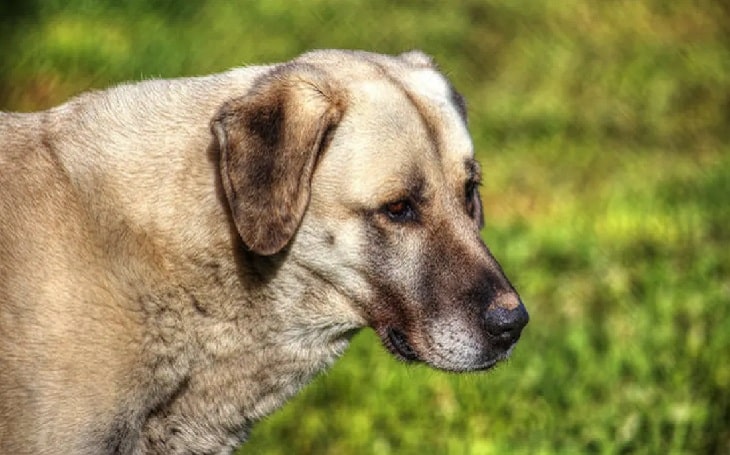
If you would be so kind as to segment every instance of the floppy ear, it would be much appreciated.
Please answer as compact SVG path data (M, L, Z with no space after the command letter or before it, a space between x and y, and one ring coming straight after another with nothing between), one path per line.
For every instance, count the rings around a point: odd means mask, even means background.
M344 111L342 92L334 89L325 75L312 66L294 63L277 67L259 79L247 94L224 104L212 124L212 130L218 141L220 149L220 170L222 183L236 227L245 245L252 251L262 255L275 254L285 247L297 230L309 202L311 177L319 152L324 148L328 135L338 123Z

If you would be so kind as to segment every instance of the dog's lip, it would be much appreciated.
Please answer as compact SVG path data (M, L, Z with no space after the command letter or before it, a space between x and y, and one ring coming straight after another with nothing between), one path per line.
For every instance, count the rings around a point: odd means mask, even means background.
M494 368L501 363L505 359L500 356L499 357L493 358L481 364L470 369L472 371L478 372L481 371L486 371L490 370Z
M509 359L511 352L514 347L514 343L508 350L502 351L498 354L490 357L486 361L481 364L474 367L471 371L485 371L490 370L501 364L505 361Z
M391 326L382 326L375 330L379 334L384 346L397 358L407 362L423 362L434 368L444 371L460 373L469 372L485 372L494 369L510 357L514 345L506 350L492 350L484 355L479 361L471 362L464 364L454 363L450 360L437 355L433 359L427 352L424 357L416 351L410 342L406 333L397 327Z
M397 355L408 361L418 361L419 357L418 355L409 343L405 334L400 330L391 327L386 329L386 337L387 341L386 345Z

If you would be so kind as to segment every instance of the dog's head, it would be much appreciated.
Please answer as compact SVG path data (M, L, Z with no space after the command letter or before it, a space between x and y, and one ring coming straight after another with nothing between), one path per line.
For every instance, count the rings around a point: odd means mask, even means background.
M367 320L393 354L405 360L423 361L437 368L456 371L486 369L508 356L529 318L519 297L481 239L482 208L478 191L481 176L467 129L464 101L426 55L415 51L396 57L345 51L320 51L305 55L262 76L249 93L226 104L212 124L221 149L221 178L237 229L248 249L260 255L283 254L312 280L322 283L348 304L349 311ZM347 318L340 310L329 315L334 325L338 317Z

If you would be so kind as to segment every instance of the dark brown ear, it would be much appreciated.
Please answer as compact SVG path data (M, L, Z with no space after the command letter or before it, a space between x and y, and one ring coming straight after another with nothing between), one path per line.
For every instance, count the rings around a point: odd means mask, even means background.
M262 255L276 254L289 242L299 226L309 201L311 177L318 156L328 135L338 123L344 111L342 92L335 89L324 74L309 65L287 64L276 68L258 80L248 94L224 104L212 124L212 130L220 145L220 170L223 187L231 209L234 222L243 241L250 250Z

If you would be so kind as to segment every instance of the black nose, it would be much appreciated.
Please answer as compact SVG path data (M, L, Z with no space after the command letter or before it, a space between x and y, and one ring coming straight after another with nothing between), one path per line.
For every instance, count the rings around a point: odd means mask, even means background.
M522 330L527 324L529 320L528 312L518 297L511 295L506 295L499 298L491 304L485 315L486 329L488 333L497 345L501 347L507 348L518 341Z

